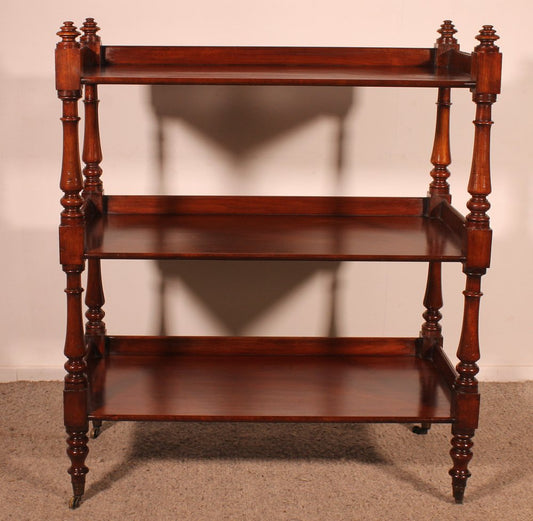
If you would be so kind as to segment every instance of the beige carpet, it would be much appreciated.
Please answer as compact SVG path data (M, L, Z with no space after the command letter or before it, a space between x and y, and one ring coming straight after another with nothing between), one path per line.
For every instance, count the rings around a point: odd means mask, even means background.
M416 436L404 425L349 425L129 423L106 424L101 436L90 442L89 467L85 500L77 511L68 511L67 502L71 494L61 412L61 383L19 382L0 385L0 520L180 520L312 521L347 520L484 520L532 521L533 517L533 384L482 384L482 422L475 438L474 457L470 467L473 475L467 487L464 505L455 505L451 497L449 448L450 425L435 425L427 436Z

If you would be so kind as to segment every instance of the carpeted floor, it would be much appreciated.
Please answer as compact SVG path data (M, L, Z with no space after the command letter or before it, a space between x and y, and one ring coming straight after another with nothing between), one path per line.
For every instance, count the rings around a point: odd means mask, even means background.
M472 472L463 505L454 505L451 495L449 445L450 425L435 425L427 436L415 436L406 425L360 425L128 423L105 424L100 438L90 441L86 495L80 509L71 512L66 505L71 494L61 412L62 384L56 382L21 382L0 384L0 520L152 520L313 521L398 520L531 521L533 517L533 383L482 383L482 416L470 468Z

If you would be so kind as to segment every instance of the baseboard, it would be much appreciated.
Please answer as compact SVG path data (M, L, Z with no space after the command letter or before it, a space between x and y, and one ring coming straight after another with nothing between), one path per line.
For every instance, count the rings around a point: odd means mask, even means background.
M478 378L479 381L497 382L526 381L533 381L533 366L527 366L509 365L507 366L482 366Z
M63 367L30 366L18 367L12 367L0 366L0 382L27 381L46 381L63 380L65 375L65 371Z
M50 366L26 366L20 367L0 366L0 382L29 381L46 381L63 380L65 375L65 371L62 367ZM481 381L500 382L523 381L533 381L533 366L529 366L507 365L508 366L482 366L478 379Z

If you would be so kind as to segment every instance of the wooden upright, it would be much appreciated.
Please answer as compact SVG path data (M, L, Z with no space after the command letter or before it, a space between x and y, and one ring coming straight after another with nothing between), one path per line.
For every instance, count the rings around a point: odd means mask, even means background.
M60 186L64 194L61 200L63 208L59 232L60 246L60 261L67 278L67 326L64 353L67 358L64 394L64 420L67 433L68 452L71 462L70 472L73 488L72 509L77 506L84 492L85 476L89 469L84 464L88 451L87 443L88 419L87 401L88 397L86 366L86 349L82 319L82 292L81 275L84 269L84 225L83 200L80 194L82 187L82 180L79 153L78 128L78 100L81 96L81 69L80 45L75 38L80 34L72 22L65 22L58 34L62 39L56 46L56 87L63 104L63 153Z
M452 428L453 433L451 455L454 464L449 473L452 477L454 498L458 503L462 503L467 479L470 475L468 464L472 457L472 438L478 425L480 399L476 376L479 371L477 364L480 354L478 330L479 326L479 309L481 294L481 278L490 264L492 234L487 213L490 207L487 197L491 193L490 153L491 107L500 91L500 83L502 58L498 48L494 42L499 38L491 25L485 25L477 37L480 43L472 54L472 69L477 85L472 89L473 100L476 104L475 133L472 164L468 188L471 197L466 206L470 211L466 218L466 259L463 265L466 276L465 301L462 330L457 355L459 359L453 405L456 418Z
M501 59L493 26L483 26L473 53L461 52L452 21L443 21L435 48L156 47L152 46L102 46L95 20L89 17L78 32L72 22L63 23L56 51L56 83L63 110L63 154L61 177L60 261L67 278L67 315L64 411L73 495L69 506L76 509L84 493L89 421L93 422L95 438L103 421L139 420L168 421L371 422L416 423L415 433L425 434L434 422L452 425L452 482L454 501L462 503L471 460L472 439L478 424L480 398L478 387L480 281L490 264L491 236L489 221L491 108L500 89ZM144 84L309 85L434 88L437 92L437 111L429 189L425 197L296 197L141 195L120 196L104 194L102 179L102 151L98 118L98 85ZM256 337L116 336L106 333L102 259L213 259L425 262L428 268L421 332L410 337ZM466 217L453 208L449 181L451 91L471 89L476 109L472 167L468 187L470 198ZM455 368L445 353L442 321L442 262L460 263L466 276L464 315ZM83 173L81 168L78 132L78 103L83 91L84 108ZM85 327L82 306L82 274L87 262Z

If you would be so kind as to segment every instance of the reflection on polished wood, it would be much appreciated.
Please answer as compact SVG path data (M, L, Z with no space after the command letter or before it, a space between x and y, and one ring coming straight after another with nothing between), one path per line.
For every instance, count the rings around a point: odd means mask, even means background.
M111 338L112 354L95 362L90 369L92 411L89 416L96 419L238 421L377 421L382 422L409 421L448 422L452 420L449 394L444 381L431 362L414 356L414 339L350 339L230 338L204 337L179 339L128 337ZM270 354L269 345L278 345L277 353L285 349L285 354ZM163 353L166 345L169 354Z
M92 221L88 226L86 256L90 258L157 258L345 260L414 261L459 261L464 259L460 234L441 218L424 216L424 199L393 198L378 204L371 198L308 198L214 197L159 197L121 197L119 203L109 199L108 213ZM245 200L248 207L238 207ZM120 208L120 213L112 212L115 207ZM140 213L139 208L145 209L145 213Z

